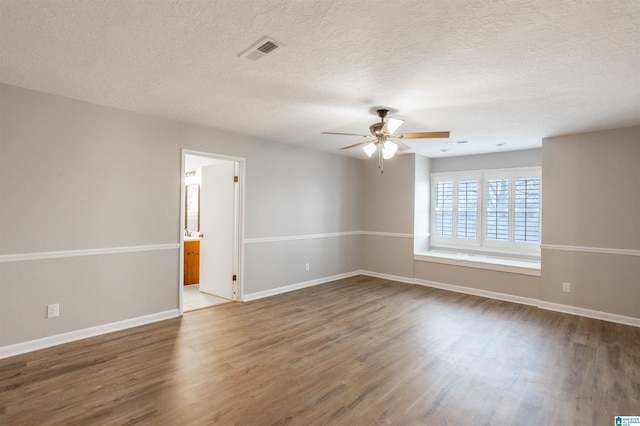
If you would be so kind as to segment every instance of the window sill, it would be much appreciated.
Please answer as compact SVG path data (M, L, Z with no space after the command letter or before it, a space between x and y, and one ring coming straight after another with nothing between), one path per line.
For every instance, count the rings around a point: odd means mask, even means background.
M414 260L460 266L514 273L526 275L537 276L541 276L541 266L540 261L524 260L500 257L494 257L472 254L435 251L422 252L414 253Z

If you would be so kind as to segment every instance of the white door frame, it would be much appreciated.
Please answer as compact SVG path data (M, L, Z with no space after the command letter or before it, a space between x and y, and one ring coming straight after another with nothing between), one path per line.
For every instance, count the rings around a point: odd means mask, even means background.
M180 315L183 314L184 270L184 239L185 205L184 177L186 172L185 167L185 163L186 155L205 157L215 159L235 162L237 167L236 171L239 181L236 187L235 224L236 223L234 250L234 272L237 278L234 290L234 300L239 301L243 301L244 291L244 197L245 158L185 149L183 148L181 153L180 196L180 211L179 234L180 247L179 252L179 268L178 297Z

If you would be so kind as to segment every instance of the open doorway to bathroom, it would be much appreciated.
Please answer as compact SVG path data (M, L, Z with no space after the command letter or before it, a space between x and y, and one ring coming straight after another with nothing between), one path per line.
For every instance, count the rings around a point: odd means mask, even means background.
M242 202L242 191L244 164L244 159L194 151L182 150L182 175L184 180L181 198L181 278L179 295L181 310L186 312L236 300L241 300L242 288Z

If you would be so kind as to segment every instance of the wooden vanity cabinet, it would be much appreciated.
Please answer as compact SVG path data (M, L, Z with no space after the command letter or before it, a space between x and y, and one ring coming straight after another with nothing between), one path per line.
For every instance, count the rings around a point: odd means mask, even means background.
M197 284L199 283L200 248L200 241L196 240L197 241L184 241L184 285Z

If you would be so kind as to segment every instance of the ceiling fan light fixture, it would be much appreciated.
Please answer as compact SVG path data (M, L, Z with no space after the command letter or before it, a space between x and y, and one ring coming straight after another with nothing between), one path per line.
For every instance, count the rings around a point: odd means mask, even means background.
M371 157L375 152L377 148L376 144L373 142L367 145L366 145L362 148L365 153L368 157Z
M382 150L383 158L385 159L389 159L393 158L396 153L398 149L398 145L393 142L389 141L386 141L383 146Z
M384 132L391 135L403 124L404 120L393 118L389 118L385 123L383 129Z
M383 164L385 159L392 159L398 151L403 152L412 148L404 143L402 139L442 139L449 138L450 131L432 132L420 132L395 134L399 127L403 124L404 120L395 118L386 118L390 111L388 108L377 108L375 109L380 121L370 125L369 128L371 135L336 132L322 132L322 134L327 134L353 136L364 137L364 141L343 147L338 149L343 150L361 147L368 157L372 157L377 151L378 159L378 166L381 172L383 172Z

